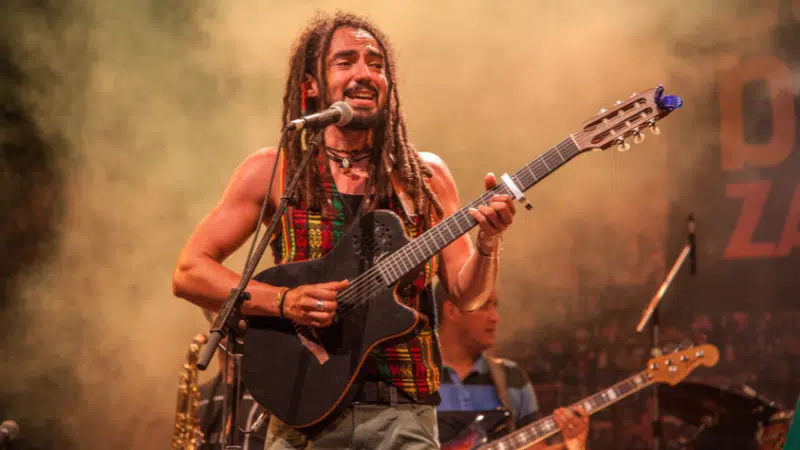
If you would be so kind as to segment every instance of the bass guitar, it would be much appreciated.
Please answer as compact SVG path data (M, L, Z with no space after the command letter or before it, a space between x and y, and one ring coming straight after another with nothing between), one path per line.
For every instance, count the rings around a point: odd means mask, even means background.
M581 407L590 415L655 383L667 383L674 386L684 379L696 368L700 366L712 367L717 363L719 356L718 348L713 345L707 344L686 349L651 359L647 363L647 369L628 378L604 390L571 405L570 409ZM541 442L560 431L551 415L514 431L497 440L487 443L487 431L480 416L467 429L454 439L442 444L441 450L513 450L524 449Z
M242 377L253 398L270 413L291 427L306 427L320 422L351 403L359 384L358 375L370 351L378 345L410 339L414 336L422 319L419 313L401 302L396 291L399 280L478 224L467 210L488 203L494 195L505 194L524 202L523 193L578 154L591 150L602 150L617 145L624 150L631 146L624 140L632 136L639 143L648 127L657 134L656 123L682 104L678 97L666 95L660 86L620 102L584 123L581 129L512 175L505 174L500 183L411 241L407 238L400 218L389 211L377 210L365 215L352 225L330 252L321 259L277 265L256 275L255 279L272 285L290 287L346 279L350 281L348 287L340 292L334 323L327 328L313 329L274 317L248 316L248 331L245 339Z

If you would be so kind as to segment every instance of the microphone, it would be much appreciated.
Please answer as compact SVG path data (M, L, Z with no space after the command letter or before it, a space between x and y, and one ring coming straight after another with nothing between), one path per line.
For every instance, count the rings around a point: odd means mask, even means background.
M0 426L0 449L4 449L9 442L16 438L19 433L19 426L15 421L11 420L4 420Z
M299 130L310 127L317 128L323 128L333 124L340 126L348 124L353 119L353 110L345 101L339 101L334 103L327 109L321 112L312 114L290 121L285 128L288 130Z
M695 229L695 225L694 218L693 214L689 214L688 219L688 242L690 249L689 257L690 267L690 274L696 275L697 271L696 264L696 252Z

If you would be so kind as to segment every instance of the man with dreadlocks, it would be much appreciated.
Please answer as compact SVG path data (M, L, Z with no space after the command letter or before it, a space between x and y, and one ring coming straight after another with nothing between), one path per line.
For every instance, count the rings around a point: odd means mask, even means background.
M418 153L408 141L396 80L396 70L387 38L360 16L341 14L315 19L300 37L293 54L285 92L282 121L284 126L292 119L327 108L335 101L346 101L354 111L354 118L347 126L329 126L321 132L320 153L303 174L293 204L287 208L272 243L275 264L319 258L329 252L355 218L373 209L390 209L403 218L409 235L413 238L460 207L456 185L444 161L430 153ZM417 336L401 344L378 346L365 362L366 384L351 406L335 418L313 428L293 429L273 417L267 436L266 449L315 448L424 449L439 448L436 415L441 359L435 333L435 308L430 282L435 275L448 286L458 307L471 311L481 306L493 290L496 278L500 237L512 221L516 209L508 196L493 196L489 205L469 210L480 226L476 245L464 234L434 257L400 291L403 301L426 317L425 326ZM286 180L294 174L310 136L296 131L288 137L283 158L272 148L253 153L236 170L217 205L198 225L181 252L172 283L175 294L207 309L218 310L241 276L223 266L221 262L245 242L259 217L263 198L268 197L267 222L278 206ZM337 293L349 283L343 280L288 289L252 281L247 288L252 298L242 306L245 314L280 316L306 326L325 327L331 324L336 310ZM268 193L266 179L278 157L280 182ZM484 180L487 190L497 184L494 175L488 174Z

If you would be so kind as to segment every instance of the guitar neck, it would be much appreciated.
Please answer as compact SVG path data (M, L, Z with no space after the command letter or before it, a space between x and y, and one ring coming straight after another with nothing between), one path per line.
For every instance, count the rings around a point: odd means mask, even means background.
M376 265L386 284L391 285L477 225L477 221L468 213L469 209L488 204L494 195L502 194L511 195L509 188L504 184L499 182L493 189L489 190L442 221ZM580 150L571 134L569 137L528 164L510 177L523 193L578 154Z
M650 385L654 382L645 370L620 382L604 390L582 400L570 406L569 409L581 407L590 415L607 407L623 398L641 390ZM515 431L499 439L480 447L479 450L507 450L524 448L542 441L560 431L552 415L550 415Z

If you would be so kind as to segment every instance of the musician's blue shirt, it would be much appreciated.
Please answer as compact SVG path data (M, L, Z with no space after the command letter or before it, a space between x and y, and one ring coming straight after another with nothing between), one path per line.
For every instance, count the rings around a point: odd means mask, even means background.
M475 362L471 371L462 381L455 370L447 365L443 365L441 384L439 391L441 398L441 402L436 411L440 412L459 411L487 411L496 409L502 406L489 371L488 363L485 356L481 355ZM517 417L517 427L530 422L539 408L532 384L526 374L514 362L503 359L502 364L506 377L509 402Z

